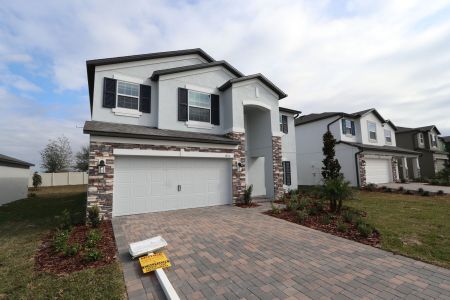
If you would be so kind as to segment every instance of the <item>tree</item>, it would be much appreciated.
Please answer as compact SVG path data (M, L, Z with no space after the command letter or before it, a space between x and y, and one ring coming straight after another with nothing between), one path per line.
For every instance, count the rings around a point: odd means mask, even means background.
M330 131L327 131L323 136L323 146L322 150L325 157L323 161L322 176L325 181L328 179L335 179L341 176L340 169L341 171L341 167L338 160L335 157L335 150L336 140Z
M41 175L38 174L38 172L34 172L32 179L32 183L35 190L42 184L42 179Z
M72 152L71 148L70 143L67 137L61 136L54 140L49 140L49 142L41 153L42 164L41 165L46 171L51 173L62 172L70 168L72 159Z
M89 167L89 147L87 146L82 146L81 150L76 153L75 158L75 166L73 167L79 171L85 172L88 171Z
M346 181L342 175L341 175L336 178L328 178L324 183L323 188L323 196L330 200L330 212L340 212L343 204L343 201L349 199L353 197L353 190L350 186L350 182Z

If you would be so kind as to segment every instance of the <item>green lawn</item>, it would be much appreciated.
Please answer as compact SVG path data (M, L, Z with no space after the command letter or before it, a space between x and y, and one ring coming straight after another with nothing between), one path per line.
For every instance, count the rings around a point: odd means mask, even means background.
M382 246L383 249L408 256L438 265L450 268L450 196L431 197L427 197L389 193L372 192L360 191L356 200L346 202L347 205L367 212L367 216L368 222L376 227L381 232Z
M59 193L44 190L37 193L36 197L13 202L0 207L0 299L121 299L126 298L122 273L118 262L102 267L94 269L89 269L61 276L38 272L34 271L34 254L40 243L42 236L55 226L54 216L60 214L64 209L68 209L78 221L83 222L86 193L82 191L84 187L69 188L65 194L62 189Z

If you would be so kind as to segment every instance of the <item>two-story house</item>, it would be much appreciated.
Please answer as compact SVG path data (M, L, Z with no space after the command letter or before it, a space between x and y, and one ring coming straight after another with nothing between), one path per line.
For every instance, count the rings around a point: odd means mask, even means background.
M443 140L439 138L440 133L435 125L414 128L402 127L398 127L398 131L396 133L397 142L399 146L422 153L419 159L420 171L420 176L414 176L414 178L423 177L430 178L434 177L437 173L445 167L445 162L447 158L447 154ZM414 162L408 161L408 165L410 165ZM413 176L410 172L410 177Z
M279 107L279 101L288 95L261 74L245 75L225 61L217 61L201 49L184 50L93 60L87 61L87 70L91 115L91 120L85 123L84 132L90 136L90 149L88 199L88 207L98 205L104 217L226 204L230 204L241 199L246 186L253 185L254 189L253 195L270 199L279 198L284 189L295 188L297 184L294 117L300 112Z
M385 119L374 109L368 109L363 111L353 113L337 112L328 112L301 116L295 120L297 151L297 172L299 185L316 185L321 183L323 178L321 174L324 156L322 151L323 145L323 136L327 131L331 132L337 141L335 149L336 156L341 166L341 171L345 178L354 186L364 186L369 183L379 184L393 182L399 180L399 173L406 173L402 166L406 164L406 158L418 159L418 152L397 147L395 135L396 127L391 121ZM416 163L413 171L418 172L418 164Z

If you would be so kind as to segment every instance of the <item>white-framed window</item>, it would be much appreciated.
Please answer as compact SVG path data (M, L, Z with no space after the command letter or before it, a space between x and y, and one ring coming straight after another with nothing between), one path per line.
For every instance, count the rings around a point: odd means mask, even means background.
M369 140L372 141L377 141L377 128L376 123L369 121L367 123L368 128L368 132Z
M352 120L346 119L342 119L342 130L343 134L348 135L350 135L354 136L355 134L355 128L354 121Z
M117 83L117 103L116 107L119 107L129 109L138 110L139 108L139 84L136 84L118 80Z
M385 129L384 132L385 140L386 144L392 144L392 134L391 130Z
M188 120L195 121L211 123L211 95L206 93L190 90L188 90Z
M431 133L431 143L432 147L437 147L437 138L435 134Z
M422 132L421 132L418 134L419 144L423 145L424 143L424 136Z

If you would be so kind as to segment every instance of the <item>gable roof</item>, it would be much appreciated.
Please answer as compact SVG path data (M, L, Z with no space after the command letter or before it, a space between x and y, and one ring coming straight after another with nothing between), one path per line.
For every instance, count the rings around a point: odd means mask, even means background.
M442 139L442 140L447 143L450 142L450 136L445 136L440 138Z
M144 138L155 140L162 140L185 141L205 143L226 144L235 145L239 144L239 142L225 136L184 131L161 129L139 125L124 124L98 121L86 121L83 129L83 133L101 136L110 136L132 138Z
M232 66L227 62L223 60L220 61L217 61L208 63L198 64L185 66L166 69L158 70L154 71L150 79L154 81L158 80L161 75L165 75L170 74L183 72L188 71L208 68L217 66L221 66L225 68L236 76L241 77L245 75Z
M429 126L415 127L417 128L403 127L398 127L398 133L413 132L426 132L430 131L434 128L437 132L439 134L441 134L435 125L427 125Z
M283 107L280 106L279 109L280 112L284 112L294 114L299 114L302 112L297 110L296 110Z
M25 168L27 168L35 165L12 157L1 154L0 155L0 165L11 166Z
M281 99L287 97L287 94L285 93L273 83L263 75L260 73L256 73L258 74L255 74L244 76L237 78L231 79L226 82L221 86L219 88L220 91L224 91L230 87L235 83L241 82L254 79L258 79L278 95L280 100Z
M352 113L338 112L333 112L315 113L299 117L295 121L295 126L309 123L329 118L335 116L345 117L350 118L359 118L367 114L372 112L381 122L385 123L389 123L391 127L395 130L397 130L397 128L390 120L386 120L380 115L376 109L372 108Z
M90 101L91 110L92 112L93 100L94 79L95 73L95 67L98 66L104 65L121 63L161 58L181 56L184 55L196 54L202 57L208 62L214 62L215 60L208 54L200 48L189 49L172 51L158 52L145 54L126 56L107 58L101 59L87 60L86 63L88 82L89 95Z

